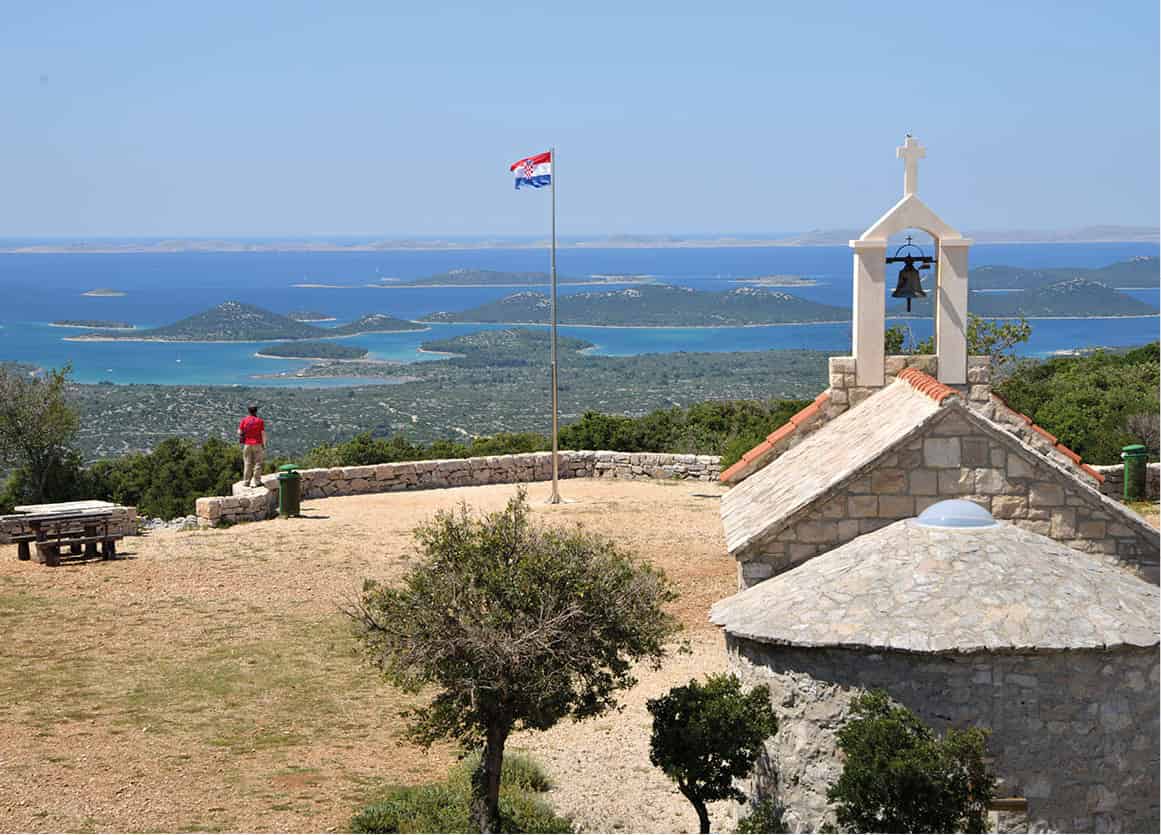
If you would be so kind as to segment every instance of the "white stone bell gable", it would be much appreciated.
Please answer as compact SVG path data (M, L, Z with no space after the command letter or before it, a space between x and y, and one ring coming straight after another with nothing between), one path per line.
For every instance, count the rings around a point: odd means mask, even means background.
M968 287L968 249L973 242L946 223L918 197L918 160L926 156L926 149L908 134L903 145L897 149L897 156L905 161L904 196L857 239L849 243L853 252L853 322L852 337L857 384L862 387L879 387L885 384L884 338L886 297L886 257L889 237L906 229L917 228L930 234L936 243L937 260L936 283L932 289L935 314L935 340L939 381L951 385L965 385L967 381L967 353L966 336Z

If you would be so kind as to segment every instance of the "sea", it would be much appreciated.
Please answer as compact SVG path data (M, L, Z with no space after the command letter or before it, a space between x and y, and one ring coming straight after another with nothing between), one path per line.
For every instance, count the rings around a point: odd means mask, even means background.
M44 368L71 365L73 379L83 383L302 386L366 385L368 381L343 378L311 380L269 376L307 366L308 361L267 359L255 356L261 343L217 344L65 341L80 331L51 326L53 320L92 319L124 321L143 329L166 324L232 299L282 313L300 310L322 311L341 323L375 311L413 319L435 311L462 310L519 291L510 287L400 287L397 282L460 268L547 273L549 258L545 249L477 249L350 252L0 253L0 361L16 361ZM799 275L817 283L785 290L815 301L851 306L851 256L848 247L561 248L558 252L559 276L646 276L661 282L716 292L741 286L736 280L767 275ZM804 349L841 353L850 351L851 326L843 323L711 328L624 328L560 326L560 334L589 340L602 355ZM1136 318L1033 319L1031 339L1019 351L1039 358L1096 347L1123 347L1158 340L1159 319L1156 315ZM1136 256L1159 255L1157 243L1099 243L1091 244L980 244L971 248L971 266L1002 265L1025 267L1097 267ZM438 361L439 357L419 351L422 342L489 328L481 325L433 324L427 331L354 336L345 340L370 350L369 358L402 362ZM1156 288L1126 291L1157 308L1161 302ZM931 335L931 320L907 320L916 339ZM613 283L601 288L561 285L561 294L629 286ZM86 290L112 288L125 294L114 297L85 296ZM298 284L341 285L329 287L302 287Z

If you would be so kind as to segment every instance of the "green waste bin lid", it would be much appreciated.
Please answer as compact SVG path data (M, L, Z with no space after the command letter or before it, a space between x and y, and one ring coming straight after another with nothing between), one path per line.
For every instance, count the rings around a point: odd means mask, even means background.
M297 471L299 465L291 464L284 464L279 467L278 470L284 473L288 473Z
M1146 447L1140 444L1126 445L1122 449L1122 454L1133 456L1140 455L1142 456L1146 454Z

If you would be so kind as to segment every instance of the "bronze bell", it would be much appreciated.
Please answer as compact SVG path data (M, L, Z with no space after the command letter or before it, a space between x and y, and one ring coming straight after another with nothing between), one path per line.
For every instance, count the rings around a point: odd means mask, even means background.
M907 311L911 313L911 299L916 298L926 297L926 293L921 286L921 277L919 271L915 266L913 258L906 257L904 265L898 275L898 284L892 294L892 298L905 298L907 302Z

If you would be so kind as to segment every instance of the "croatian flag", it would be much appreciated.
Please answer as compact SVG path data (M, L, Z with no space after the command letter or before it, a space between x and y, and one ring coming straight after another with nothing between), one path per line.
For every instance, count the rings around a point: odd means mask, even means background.
M511 165L509 170L515 173L515 187L518 191L523 185L537 188L550 185L552 164L551 152L545 152L517 161Z

